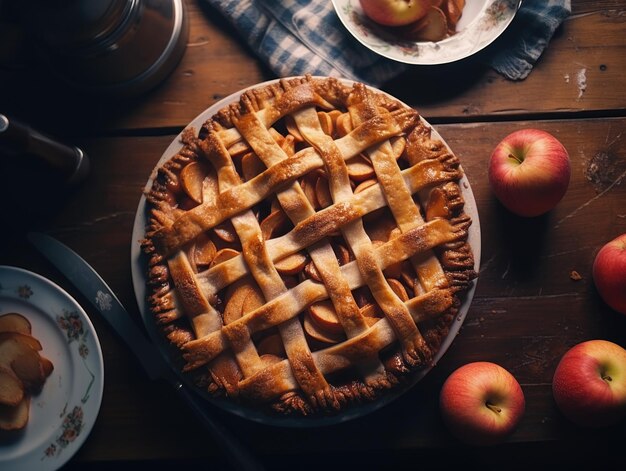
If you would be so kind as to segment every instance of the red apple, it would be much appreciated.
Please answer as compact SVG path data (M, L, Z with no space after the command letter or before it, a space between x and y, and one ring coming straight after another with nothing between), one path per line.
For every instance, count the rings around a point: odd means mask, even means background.
M525 411L525 400L523 392L517 380L503 367L491 362L473 362L458 368L445 381L440 394L440 407L445 424L456 437L467 443L475 445L488 445L501 442L514 431Z
M364 13L375 22L387 26L403 26L414 22L425 16L431 5L431 0L359 0Z
M571 171L569 155L564 146L552 135L542 130L529 128L516 131L505 137L494 149L490 158L488 172L490 185L495 195L506 208L519 216L530 217L538 216L554 208L564 195L569 184Z
M552 387L555 401L563 415L578 425L590 427L599 427L611 425L626 417L626 350L620 346L612 342L604 340L590 340L576 345L566 352L561 359L555 371Z
M613 309L621 313L626 315L626 233L617 237L603 246L597 254L594 260L592 271L593 279L596 287L602 299Z

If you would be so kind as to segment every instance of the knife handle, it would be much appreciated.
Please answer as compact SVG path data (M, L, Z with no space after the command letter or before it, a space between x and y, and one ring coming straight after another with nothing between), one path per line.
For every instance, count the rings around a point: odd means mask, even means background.
M176 390L180 397L190 406L194 413L218 443L219 447L224 453L229 463L235 470L250 471L264 471L264 468L258 460L252 456L248 449L219 422L213 418L207 409L206 405L199 402L196 396L180 383L176 386Z
M0 113L0 150L7 150L12 152L27 153L35 156L42 160L52 168L60 172L66 183L71 184L79 183L89 174L89 159L82 149L76 146L71 146L40 132L26 124Z

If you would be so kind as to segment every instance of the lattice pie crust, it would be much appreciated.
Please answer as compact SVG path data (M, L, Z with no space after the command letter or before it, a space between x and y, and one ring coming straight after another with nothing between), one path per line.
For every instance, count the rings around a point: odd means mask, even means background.
M189 127L182 135L183 148L159 168L148 196L150 219L143 247L149 258L149 303L159 326L180 354L183 371L205 390L282 414L317 414L335 412L358 402L371 401L410 378L412 373L430 365L458 311L460 295L475 277L473 256L466 235L472 220L466 215L459 180L463 173L458 160L441 141L431 139L431 129L412 108L362 84L347 85L335 79L306 77L284 80L243 93L239 101L221 110L197 131Z

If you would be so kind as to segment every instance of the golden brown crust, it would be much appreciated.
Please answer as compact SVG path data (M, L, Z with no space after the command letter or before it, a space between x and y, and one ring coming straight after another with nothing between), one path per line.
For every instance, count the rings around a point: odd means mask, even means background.
M430 130L415 112L388 96L356 83L352 88L334 79L316 79L306 76L247 91L238 102L222 109L196 132L190 128L183 133L181 150L158 169L153 185L146 195L151 211L143 247L149 259L148 279L150 307L170 342L180 351L185 371L211 394L223 394L285 414L307 415L337 411L353 403L375 400L379 395L405 381L414 372L428 366L444 340L461 304L458 297L475 277L473 256L466 236L471 220L463 211L464 203L458 181L463 176L458 159L440 141L432 140ZM308 307L326 298L329 303L324 316ZM192 162L203 163L192 170L205 169L199 178L182 170Z

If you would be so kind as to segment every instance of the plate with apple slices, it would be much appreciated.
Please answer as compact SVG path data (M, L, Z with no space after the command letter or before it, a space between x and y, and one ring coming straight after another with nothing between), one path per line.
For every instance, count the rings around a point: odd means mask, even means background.
M56 470L65 464L80 448L91 431L99 411L103 393L103 358L97 335L91 322L79 304L61 288L42 276L16 267L0 266L0 469L10 469L14 471L37 469L41 471Z
M515 16L521 4L520 0L332 0L338 17L349 32L366 47L382 56L399 62L416 65L435 65L453 62L466 58L482 50L498 38L507 28Z

